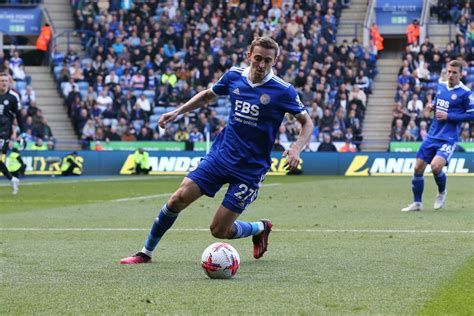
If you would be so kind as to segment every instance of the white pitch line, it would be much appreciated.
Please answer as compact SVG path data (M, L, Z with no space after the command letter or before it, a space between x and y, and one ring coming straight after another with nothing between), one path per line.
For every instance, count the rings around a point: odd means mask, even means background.
M110 200L110 202L123 202L136 200L149 199L161 197L164 197L169 196L173 193L164 193L155 195L141 196L128 198L124 198L120 199Z
M328 230L320 229L321 230L313 229L274 229L273 232L294 233L363 233L380 234L387 233L410 234L474 234L474 230L410 230L388 229L326 229ZM49 231L53 232L84 231L101 231L106 232L115 231L119 232L130 231L148 231L150 228L33 228L0 228L0 231ZM170 231L187 232L209 232L209 229L201 228L177 228Z
M280 183L269 183L267 184L262 184L262 187L270 187L279 186L282 184Z
M32 178L20 181L20 186L29 186L51 184L71 184L93 182L108 182L131 181L148 181L152 180L165 179L176 178L176 176L170 176L148 177L131 177L123 176L98 178L66 179L58 175L58 177L53 177L49 180L44 180L44 181L32 179ZM10 182L4 181L0 181L0 187L4 187L11 186Z

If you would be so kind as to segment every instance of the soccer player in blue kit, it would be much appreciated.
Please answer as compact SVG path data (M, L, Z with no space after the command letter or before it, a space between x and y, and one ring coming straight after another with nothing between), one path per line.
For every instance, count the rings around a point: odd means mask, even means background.
M163 129L167 123L175 121L179 115L192 111L214 100L217 95L229 95L232 106L227 126L220 132L210 151L201 161L196 169L187 174L180 186L168 200L159 213L153 224L143 249L135 255L121 260L120 264L137 264L151 262L152 254L163 235L173 224L181 211L203 195L213 197L224 184L228 183L229 187L222 202L214 216L209 229L215 238L234 239L253 236L253 256L257 259L263 256L267 249L269 235L272 229L272 223L269 219L253 222L246 222L237 220L240 215L257 197L258 192L271 163L271 151L280 125L286 113L293 114L302 126L298 139L291 147L283 152L287 159L286 169L297 168L300 154L308 142L313 131L313 123L293 86L274 75L272 69L279 52L278 44L269 37L254 38L247 55L251 67L245 68L232 67L209 89L199 92L187 102L173 111L163 114L158 121Z
M446 175L443 170L444 166L448 164L451 157L454 152L460 131L461 122L474 120L474 96L471 90L460 81L462 74L462 63L456 60L454 60L448 63L447 68L448 81L439 83L436 96L431 107L435 112L435 118L432 123L427 137L423 142L416 156L414 175L412 179L412 188L414 199L413 203L402 209L405 212L423 210L422 200L422 196L424 188L424 171L428 164L430 164L435 181L438 187L438 193L434 205L434 209L440 209L444 206L447 195L446 182Z

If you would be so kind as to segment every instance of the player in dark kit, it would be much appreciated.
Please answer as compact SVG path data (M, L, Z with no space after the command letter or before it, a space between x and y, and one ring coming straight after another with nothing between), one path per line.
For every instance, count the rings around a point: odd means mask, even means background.
M19 95L10 89L10 79L9 74L2 72L0 74L0 147L1 151L0 168L0 172L11 181L12 189L12 194L18 194L19 179L11 175L6 166L4 160L9 147L10 140L13 133L13 126L15 122L15 117L17 120L17 124L20 124L20 114L19 112L21 107Z

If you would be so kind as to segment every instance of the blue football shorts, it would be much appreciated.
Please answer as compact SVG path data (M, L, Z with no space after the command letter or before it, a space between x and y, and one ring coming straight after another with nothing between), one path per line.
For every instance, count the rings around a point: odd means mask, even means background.
M456 146L455 142L451 142L426 138L421 145L417 153L416 158L420 158L430 164L435 156L439 156L443 157L446 161L447 166L455 150Z
M227 169L220 164L216 162L214 158L207 155L200 162L196 169L188 173L186 177L192 180L199 186L202 193L207 196L214 197L224 184L228 183L229 186L224 198L222 205L232 211L240 214L257 198L258 192L265 175L257 176L245 175L245 177L238 175Z

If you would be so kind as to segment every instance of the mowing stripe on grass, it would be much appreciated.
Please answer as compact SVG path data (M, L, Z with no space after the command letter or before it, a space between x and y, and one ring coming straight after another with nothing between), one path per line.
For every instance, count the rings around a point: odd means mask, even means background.
M136 200L149 199L161 197L164 197L169 196L173 193L163 193L161 194L144 196L140 196L136 197L126 198L111 200L111 202L123 202ZM281 183L271 183L269 184L264 184L261 186L268 187L272 187L281 185Z
M435 295L414 315L473 315L474 313L474 260L474 256L473 256L447 280L437 288Z
M325 230L305 229L273 229L274 232L293 233L364 233L381 234L386 233L409 234L474 234L474 230L408 230L386 229L329 229ZM33 228L4 228L0 228L0 231L53 231L62 232L75 231L73 232L82 231L101 231L106 232L115 231L119 232L130 231L148 231L150 228ZM193 232L209 232L209 229L203 228L177 228L170 231Z

